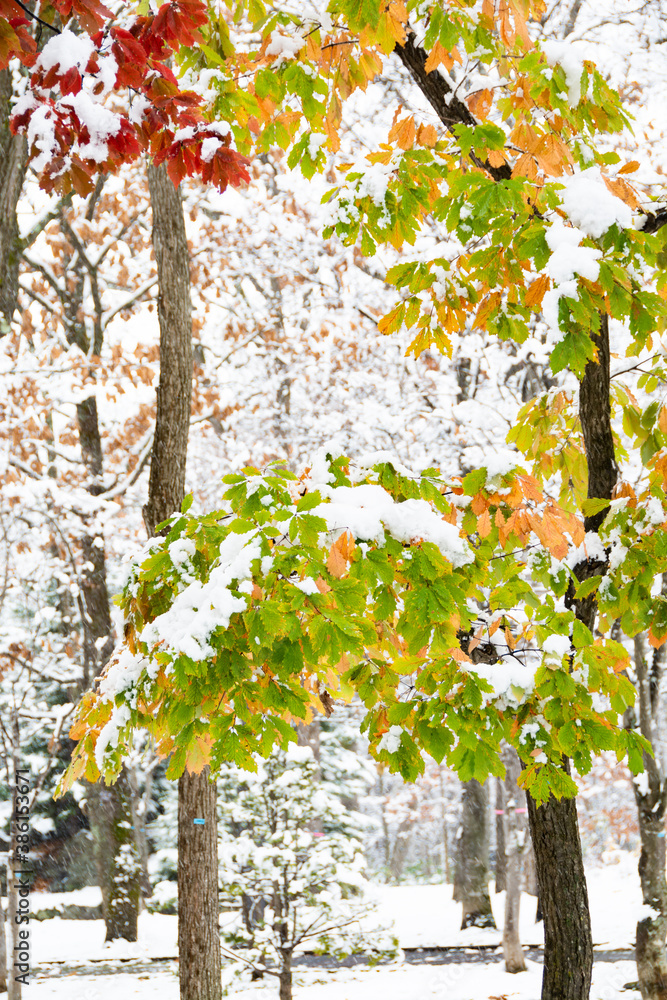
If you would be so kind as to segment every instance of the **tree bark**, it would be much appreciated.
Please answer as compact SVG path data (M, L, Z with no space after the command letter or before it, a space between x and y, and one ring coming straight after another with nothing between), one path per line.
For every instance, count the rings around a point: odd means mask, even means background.
M542 992L542 1000L587 1000L590 991L593 954L587 891L578 826L575 799L550 799L538 807L530 794L527 798L529 820L536 861L541 904L544 918L545 953ZM569 774L569 762L565 761L564 766Z
M514 748L507 746L504 751L503 757L506 768L505 787L505 803L503 819L504 837L506 848L506 891L503 938L503 951L507 973L516 973L526 971L526 965L520 939L519 926L523 858L527 837L527 817L522 810L524 798L518 785L518 780L521 770L521 764Z
M0 71L0 320L11 321L17 304L20 251L17 217L17 208L27 168L27 144L24 136L12 136L9 125L12 90L12 71L8 68Z
M495 927L488 886L489 874L488 787L473 779L463 784L461 834L458 840L458 846L455 881L455 898L463 904L461 930L471 926L480 927Z
M179 780L178 819L178 939L180 995L183 1000L220 1000L222 994L219 925L217 832L216 815L216 783L209 778L209 769L205 768L200 775L184 773ZM205 819L203 824L195 823L194 819Z
M193 366L189 258L181 194L172 184L164 167L149 165L148 177L153 217L153 241L158 271L158 315L160 330L160 374L157 396L156 426L151 461L148 499L143 511L147 532L153 536L158 525L180 508L184 496L186 464L191 405ZM216 786L209 779L207 768L200 774L183 774L179 780L178 835L178 877L179 975L181 1000L220 1000L222 995L220 942L218 924L218 880ZM194 818L201 818L205 823L194 825Z

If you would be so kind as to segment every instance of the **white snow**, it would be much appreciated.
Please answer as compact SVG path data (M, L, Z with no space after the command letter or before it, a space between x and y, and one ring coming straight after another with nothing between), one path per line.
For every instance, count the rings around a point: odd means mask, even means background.
M569 653L571 648L571 640L568 636L560 635L550 635L543 643L542 649L545 654L552 655L560 659Z
M568 103L573 107L577 106L581 98L581 77L584 69L583 61L571 44L565 41L555 40L543 41L541 47L550 66L560 65L565 74L568 91Z
M37 61L37 66L45 71L57 67L59 73L63 74L72 68L76 68L82 74L95 47L90 36L84 33L80 34L75 34L65 27L60 34L50 37L46 43Z
M457 528L442 519L426 501L417 498L396 503L385 489L377 485L361 485L353 487L321 488L321 492L329 497L329 502L321 504L314 508L312 513L324 519L331 531L349 530L355 539L383 544L385 528L396 540L407 542L419 538L437 545L444 557L457 568L474 560L474 556L466 541L462 539Z
M565 189L561 196L563 208L572 222L588 236L595 238L601 237L614 223L621 228L633 228L633 216L631 208L608 189L597 166L591 166L585 170L566 177L562 180Z
M254 531L242 534L230 533L221 545L218 564L211 572L208 582L193 581L176 597L170 609L144 628L140 637L150 645L163 642L173 651L182 653L197 661L213 655L214 651L208 642L209 635L218 627L227 628L233 613L244 611L248 605L247 598L235 596L229 589L233 581L242 582L252 578L252 562L261 557L261 546Z
M144 1000L178 1000L177 964L170 971L130 974L132 964L120 963L120 959L176 958L177 917L143 913L139 917L139 943L104 945L104 922L54 919L31 924L34 978L26 996L31 1000L115 1000L119 996ZM395 964L374 969L362 967L335 970L295 969L295 1000L366 1000L382 996L382 1000L482 1000L502 996L512 1000L537 1000L540 994L541 965L528 961L528 972L516 975L505 974L500 954L486 963L470 962L440 966ZM501 945L504 893L496 894L491 883L491 899L498 930L472 928L460 931L460 905L453 902L451 886L433 885L378 886L376 892L382 921L394 927L402 947ZM598 949L630 949L633 944L637 920L645 915L637 871L637 856L619 850L614 857L617 863L587 871L594 944ZM637 1000L639 993L621 990L624 984L637 978L633 961L596 962L592 998ZM74 965L96 959L117 967L113 975L95 974L95 967L81 968L76 976L40 977L40 966L63 959ZM521 895L520 932L523 945L542 945L542 925L534 923L535 898ZM233 987L232 994L240 1000L272 1000L276 995L276 983L251 984L246 981ZM99 892L88 889L78 893L58 894L59 898L89 904L99 902ZM33 909L39 901L56 898L51 894L34 894Z

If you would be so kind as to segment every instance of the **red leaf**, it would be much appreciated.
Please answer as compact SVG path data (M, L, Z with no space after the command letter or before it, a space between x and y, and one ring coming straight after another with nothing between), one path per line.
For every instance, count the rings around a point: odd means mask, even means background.
M152 28L152 32L159 37L164 39L176 49L181 45L191 46L196 42L203 41L198 28L207 21L207 13L205 5L198 0L174 0L161 5L155 17Z
M71 17L75 17L83 28L90 33L103 26L108 20L114 18L113 12L98 0L53 0L53 6L61 16L65 24Z

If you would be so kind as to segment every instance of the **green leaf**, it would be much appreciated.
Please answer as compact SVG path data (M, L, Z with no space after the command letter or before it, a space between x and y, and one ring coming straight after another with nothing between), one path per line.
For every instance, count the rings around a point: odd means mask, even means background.
M583 514L587 517L592 516L605 509L609 506L610 501L605 499L591 498L583 500L581 507Z
M594 575L578 585L575 591L575 597L579 600L584 599L597 590L602 581L602 575Z
M462 482L464 493L469 496L475 496L482 489L486 482L487 472L486 468L482 468L469 473L464 477Z

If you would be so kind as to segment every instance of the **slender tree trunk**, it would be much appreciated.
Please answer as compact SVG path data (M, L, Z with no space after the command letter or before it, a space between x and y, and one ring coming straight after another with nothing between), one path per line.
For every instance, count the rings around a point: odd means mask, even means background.
M193 365L189 259L181 194L170 181L164 167L149 165L148 176L153 216L153 238L158 274L158 314L160 329L160 376L157 391L157 413L149 483L149 496L143 511L148 534L153 535L158 525L180 508L184 495L187 449L190 420ZM218 880L216 786L209 779L207 768L200 774L183 774L179 780L178 837L179 859L178 863L179 975L181 1000L220 1000L222 995L220 942L218 924ZM193 824L194 818L204 819L204 824Z
M636 936L636 957L639 986L643 1000L667 1000L667 956L665 952L665 940L667 932L667 898L665 834L665 812L667 804L667 782L665 772L664 747L660 732L664 724L664 704L662 694L664 659L664 647L654 651L652 665L648 665L643 635L638 635L634 641L634 661L638 694L639 724L642 734L653 744L655 757L644 754L644 772L632 782L637 806L641 846L639 870L644 905L651 911L638 921ZM627 715L636 715L632 709ZM665 590L665 581L663 577L663 594ZM625 721L634 723L634 718Z
M279 1000L292 1000L292 952L282 953L281 960L281 968L279 978Z
M6 929L5 914L2 896L2 889L0 884L0 993L7 991L7 948Z
M577 817L575 799L550 799L538 807L532 797L527 796L528 812L535 855L541 903L544 917L545 952L542 994L542 1000L587 1000L590 991L593 955L587 892ZM565 769L569 772L569 762L564 762Z
M20 746L18 714L14 708L12 715L11 729L12 737L11 757L12 763L10 770L12 783L11 796L10 838L6 872L7 886L7 918L9 926L8 959L8 979L7 984L8 1000L22 1000L22 980L18 977L26 971L16 967L22 944L21 933L30 927L20 922L19 899L19 886L18 881L21 877L21 871L28 867L24 860L27 852L19 847L17 824L18 810L18 801L17 774L19 763Z
M178 937L180 997L184 1000L218 1000L222 997L219 922L217 833L216 816L216 785L209 777L209 769L205 768L199 776L184 772L179 781L178 820L178 890L179 904ZM203 819L205 823L195 823L195 819Z
M496 841L495 872L495 890L497 894L507 888L506 882L507 866L504 817L505 813L505 785L502 779L497 778L495 784L495 819Z
M150 165L148 173L153 219L153 240L158 272L158 314L160 329L160 376L157 391L156 427L151 463L148 499L143 511L148 533L153 536L158 524L180 508L184 494L187 450L190 421L193 367L189 258L180 190L175 189L164 168Z
M472 926L479 927L495 927L488 886L489 872L488 786L482 785L474 779L463 784L461 834L458 840L458 848L455 881L457 898L462 904L462 929Z
M590 990L593 954L588 899L574 799L550 799L538 808L529 795L528 806L545 930L545 960L541 1000L587 1000ZM600 315L600 329L591 336L597 352L597 359L587 363L580 387L579 411L588 467L588 498L610 499L617 479L617 469L611 420L610 389L610 360L608 316ZM595 592L583 599L576 600L572 584L566 600L590 631L594 631L597 608ZM580 581L606 572L607 564L594 559L586 559L574 567L574 575ZM585 531L597 533L608 511L608 507L585 519ZM563 768L569 772L569 761L563 760Z
M0 335L2 335L2 320L9 324L13 316L17 304L20 251L16 209L23 185L27 164L27 145L25 137L12 135L9 128L9 120L12 92L12 71L8 68L0 71Z
M517 781L522 768L516 751L511 747L506 747L503 756L506 768L505 787L505 808L503 818L504 839L506 847L506 891L503 938L503 951L507 973L516 973L526 971L526 965L520 939L519 926L523 857L527 836L527 820L524 812L517 812L524 804Z

